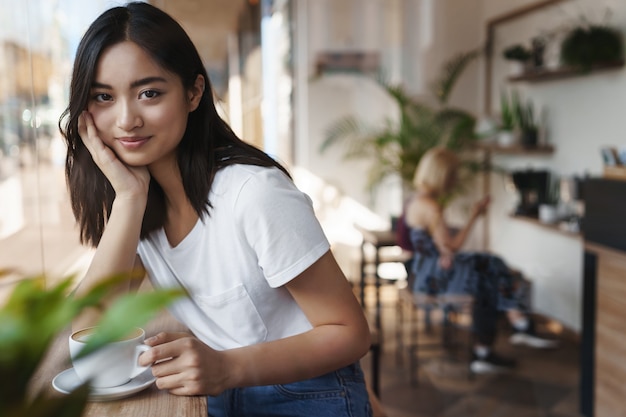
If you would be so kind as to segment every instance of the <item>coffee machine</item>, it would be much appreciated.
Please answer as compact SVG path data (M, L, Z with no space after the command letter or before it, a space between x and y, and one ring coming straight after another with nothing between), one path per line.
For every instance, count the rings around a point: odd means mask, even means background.
M532 217L538 217L539 206L548 202L548 195L550 184L550 172L546 170L535 170L529 169L527 170L516 171L511 173L512 181L519 196L519 203L515 212L516 215Z

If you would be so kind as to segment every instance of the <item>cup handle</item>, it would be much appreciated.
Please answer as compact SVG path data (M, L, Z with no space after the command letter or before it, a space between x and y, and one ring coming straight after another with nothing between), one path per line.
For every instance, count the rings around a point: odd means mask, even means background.
M130 378L132 379L136 377L148 369L151 365L145 366L140 366L138 363L138 359L141 353L145 352L151 349L150 345L140 344L135 347L134 367L131 373Z

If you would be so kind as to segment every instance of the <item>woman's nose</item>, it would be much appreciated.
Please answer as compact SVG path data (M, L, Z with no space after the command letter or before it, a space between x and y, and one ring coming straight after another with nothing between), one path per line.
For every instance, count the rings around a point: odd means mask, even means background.
M141 127L143 123L140 113L135 104L125 101L119 103L117 119L117 124L118 128L128 132L138 127Z

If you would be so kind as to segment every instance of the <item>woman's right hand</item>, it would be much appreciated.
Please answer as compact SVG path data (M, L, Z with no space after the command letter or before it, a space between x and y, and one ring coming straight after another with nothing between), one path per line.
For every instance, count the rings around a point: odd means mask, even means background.
M101 170L110 182L116 193L116 198L120 198L123 196L147 196L150 180L150 174L146 166L138 167L130 167L122 162L117 156L99 137L91 114L86 110L79 117L78 127L80 136L83 142L90 153L95 163Z
M490 196L486 196L480 200L474 205L473 214L474 217L478 217L486 212L487 208L489 205L491 201L491 197Z

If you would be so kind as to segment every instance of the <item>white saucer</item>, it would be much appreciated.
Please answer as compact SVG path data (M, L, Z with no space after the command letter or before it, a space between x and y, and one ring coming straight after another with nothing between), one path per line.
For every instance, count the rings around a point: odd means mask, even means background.
M89 396L89 400L94 401L109 401L124 398L143 390L150 386L156 379L151 373L151 369L148 369L127 383L119 386L107 388L92 388ZM81 382L72 367L58 374L53 380L52 384L55 389L62 393L68 394L80 386Z

